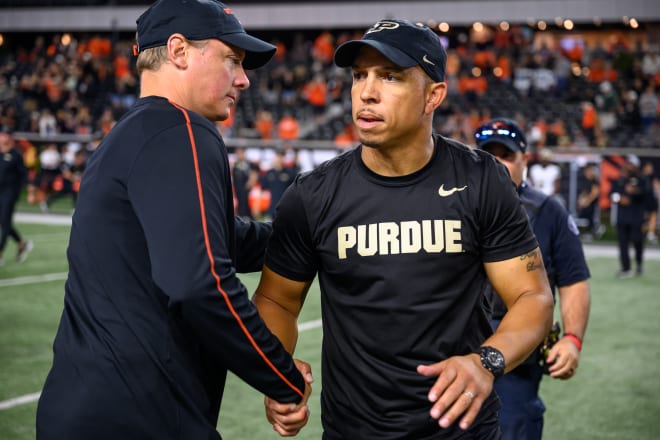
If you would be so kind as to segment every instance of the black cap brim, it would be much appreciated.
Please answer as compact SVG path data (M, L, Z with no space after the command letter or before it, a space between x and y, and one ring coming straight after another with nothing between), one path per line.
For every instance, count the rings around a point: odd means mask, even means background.
M219 37L220 40L239 48L245 50L246 54L243 63L243 67L248 70L256 69L263 66L272 58L276 51L276 47L269 43L263 41L246 33L242 32L241 33L225 34Z
M346 42L339 46L335 52L334 57L335 64L339 67L351 67L360 49L365 46L370 46L378 51L397 66L406 68L418 65L417 61L412 58L404 52L396 48L379 41L364 39L362 40L355 40Z
M511 151L515 153L521 151L523 151L517 143L512 139L507 137L501 136L493 136L478 145L479 149L486 150L494 145L502 145Z

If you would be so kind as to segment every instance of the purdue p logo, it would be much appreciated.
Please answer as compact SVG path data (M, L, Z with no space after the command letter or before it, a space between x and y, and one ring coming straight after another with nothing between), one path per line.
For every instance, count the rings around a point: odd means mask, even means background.
M400 26L399 23L394 22L390 21L382 21L378 22L366 32L366 34L383 31L384 30L392 30L397 28Z

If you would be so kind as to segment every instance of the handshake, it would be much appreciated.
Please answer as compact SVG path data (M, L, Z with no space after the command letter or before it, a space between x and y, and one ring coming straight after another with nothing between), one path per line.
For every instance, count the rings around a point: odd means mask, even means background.
M277 433L284 437L295 436L308 422L310 413L307 404L307 402L312 390L311 385L313 378L310 364L296 359L294 361L297 368L305 380L305 391L302 400L298 403L280 403L266 396L264 400L265 409L267 418Z

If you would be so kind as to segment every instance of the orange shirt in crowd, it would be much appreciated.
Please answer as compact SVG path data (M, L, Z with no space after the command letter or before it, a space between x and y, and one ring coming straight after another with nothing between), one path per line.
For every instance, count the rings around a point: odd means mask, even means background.
M256 116L255 127L259 134L260 134L261 139L271 140L273 136L274 122L271 113L266 111L259 111Z
M478 50L474 55L473 59L474 65L478 67L483 70L491 67L495 65L495 55L492 51L488 50Z
M326 81L315 79L305 85L303 92L306 97L307 101L313 106L318 107L324 107L327 103L327 95L328 89Z
M341 148L345 148L353 146L358 140L358 137L355 131L355 127L351 122L345 126L345 128L335 136L334 141L337 146Z
M114 68L115 78L120 79L128 78L131 74L131 70L128 58L123 54L117 54L113 60Z
M88 46L88 50L94 58L107 57L112 54L112 44L110 39L97 36L95 36L89 39Z
M596 125L597 115L595 107L592 105L584 105L583 110L581 124L583 128L588 129L593 129Z
M510 80L512 75L511 68L511 62L509 58L506 54L501 54L497 59L496 63L496 67L499 68L498 77L502 80Z
M327 64L332 62L335 48L333 35L329 31L324 31L314 40L313 45L313 52L315 57L322 62Z
M459 79L459 92L462 94L471 91L481 94L485 93L488 88L487 79L483 76L475 77L471 75L462 75Z
M277 41L273 43L276 47L276 51L274 57L275 60L279 62L285 62L287 50L285 44L280 41Z
M293 117L288 114L280 119L277 129L279 138L286 140L293 140L298 138L299 132L299 124L297 120Z

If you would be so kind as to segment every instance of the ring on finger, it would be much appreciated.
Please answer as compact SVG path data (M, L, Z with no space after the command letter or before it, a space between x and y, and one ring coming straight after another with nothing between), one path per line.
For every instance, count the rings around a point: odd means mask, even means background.
M475 397L473 393L470 391L465 391L463 394L471 400Z

